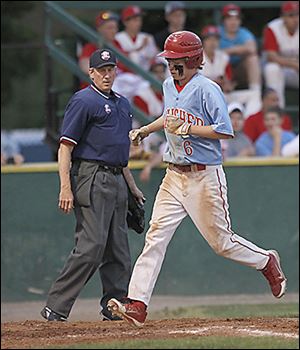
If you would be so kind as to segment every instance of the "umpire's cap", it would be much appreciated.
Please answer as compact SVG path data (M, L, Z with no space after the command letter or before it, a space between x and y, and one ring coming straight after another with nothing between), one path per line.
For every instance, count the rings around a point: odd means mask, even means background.
M117 64L116 56L109 50L107 49L97 49L90 57L90 62L89 64L90 68L100 68L104 66L111 65L116 66Z

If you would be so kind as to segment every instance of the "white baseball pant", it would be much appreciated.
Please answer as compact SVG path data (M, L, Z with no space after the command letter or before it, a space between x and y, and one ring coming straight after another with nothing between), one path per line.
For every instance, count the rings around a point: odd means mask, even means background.
M176 229L184 218L189 215L199 231L216 253L240 263L260 270L264 268L268 260L268 252L234 233L231 229L227 199L227 189L226 180L222 165L208 166L202 171L183 173L168 169L157 194L150 223L150 227L146 234L144 249L135 264L129 286L128 297L132 299L142 301L148 305L163 262L167 247Z

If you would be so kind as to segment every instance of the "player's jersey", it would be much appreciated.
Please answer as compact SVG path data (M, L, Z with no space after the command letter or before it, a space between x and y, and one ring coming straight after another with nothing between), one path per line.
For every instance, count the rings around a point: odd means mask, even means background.
M163 84L164 98L165 103L164 110L164 118L168 115L173 115L179 118L183 121L196 125L213 126L214 131L233 136L233 131L224 96L219 86L215 83L198 72L186 85L179 93L177 90L172 77L167 78ZM179 136L166 132L167 144L163 158L165 162L183 165L198 163L209 165L217 165L222 163L222 156L220 140L215 139L203 138L191 135L184 136Z

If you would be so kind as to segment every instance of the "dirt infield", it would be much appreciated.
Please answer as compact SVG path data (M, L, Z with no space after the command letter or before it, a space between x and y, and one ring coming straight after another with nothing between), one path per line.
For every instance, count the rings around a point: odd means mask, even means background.
M219 335L226 336L230 335L275 336L290 338L298 338L298 318L255 318L233 319L213 319L185 318L187 319L153 320L147 321L142 329L133 328L123 321L108 322L103 321L93 322L55 322L39 321L7 322L2 324L1 335L1 349L19 349L34 348L50 346L84 343L107 342L119 340L124 340L162 338L176 338L181 337Z

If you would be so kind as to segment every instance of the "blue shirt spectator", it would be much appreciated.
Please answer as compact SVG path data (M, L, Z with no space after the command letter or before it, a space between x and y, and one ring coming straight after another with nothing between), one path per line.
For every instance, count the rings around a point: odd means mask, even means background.
M271 156L274 154L272 154L274 146L274 140L270 133L266 131L259 137L255 144L256 151L256 155L259 156ZM282 149L284 145L285 145L290 141L294 139L296 135L292 132L283 130L281 132L281 139L280 148Z
M220 48L222 49L226 49L231 47L234 46L244 45L247 41L251 40L255 41L255 37L254 36L249 30L244 27L240 27L236 33L236 36L233 38L228 37L225 30L224 26L220 26ZM240 62L241 58L241 56L237 55L230 55L230 63L234 65Z
M24 158L22 154L21 153L20 146L18 142L14 137L11 131L1 130L1 165L11 164L15 164L19 165L23 163L24 162Z
M241 26L242 21L241 14L241 8L234 4L226 4L222 10L222 26L220 26L220 49L222 50L230 56L230 63L233 69L233 80L236 84L236 89L249 89L255 91L258 98L260 98L261 84L262 84L261 77L260 60L259 58L255 36L247 29Z
M264 114L264 120L266 131L261 134L255 143L256 153L257 156L281 156L283 146L289 142L297 136L292 132L283 130L281 126L282 120L282 110L277 107L270 107Z

